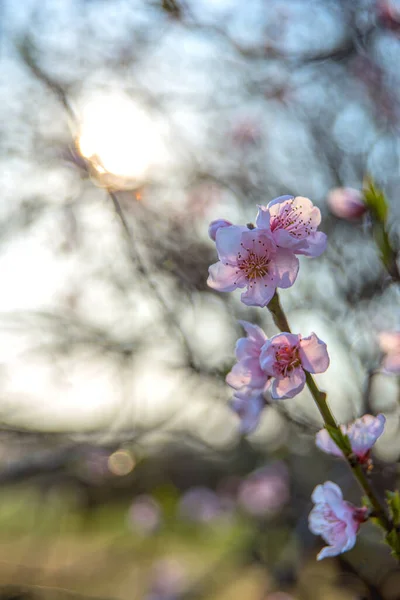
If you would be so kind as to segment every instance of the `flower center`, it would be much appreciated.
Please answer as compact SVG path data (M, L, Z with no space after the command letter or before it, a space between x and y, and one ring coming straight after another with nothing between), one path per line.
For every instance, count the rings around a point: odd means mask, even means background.
M278 370L279 374L285 376L301 364L298 354L298 350L297 346L280 345L277 349L275 354L277 370Z
M237 266L242 275L244 275L248 281L253 281L262 278L268 274L269 269L270 259L266 251L259 254L252 249L244 248L243 244L241 244L243 249L237 255ZM260 246L264 248L264 243L260 241Z
M303 218L303 205L293 205L293 200L289 200L279 208L279 211L276 215L272 216L270 225L272 233L273 232L280 229L284 229L291 235L295 237L302 238L307 237L315 231L315 228L312 224L310 216L308 219Z

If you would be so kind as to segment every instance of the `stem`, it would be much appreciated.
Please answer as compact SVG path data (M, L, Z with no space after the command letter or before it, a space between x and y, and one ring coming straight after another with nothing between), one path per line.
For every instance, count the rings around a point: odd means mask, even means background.
M335 444L339 446L354 476L373 507L376 517L383 528L389 533L393 529L393 525L385 509L381 504L375 492L362 467L357 461L352 453L351 447L348 438L343 434L334 417L330 409L326 400L326 393L321 391L318 387L313 377L309 372L305 372L306 376L306 382L326 426L327 430ZM268 306L273 318L274 322L281 332L291 332L286 316L280 304L277 292L276 291Z

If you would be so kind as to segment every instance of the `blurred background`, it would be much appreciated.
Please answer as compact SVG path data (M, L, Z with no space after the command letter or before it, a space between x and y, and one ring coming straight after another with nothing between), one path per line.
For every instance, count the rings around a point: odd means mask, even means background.
M318 563L314 560L323 543L306 526L314 486L330 479L341 485L346 499L359 504L361 495L344 464L317 451L313 440L322 423L307 391L292 400L266 406L259 429L246 438L239 435L239 420L229 407L231 392L223 379L234 363L234 344L242 334L238 318L260 324L270 336L277 332L268 311L242 305L239 293L219 294L206 287L208 266L217 260L215 246L207 236L208 223L217 217L244 224L255 220L256 206L284 194L309 196L320 208L329 243L323 258L302 260L297 284L280 294L292 328L306 336L313 331L328 343L332 367L318 379L339 422L347 422L367 412L386 414L387 428L376 446L374 482L380 491L397 487L400 454L399 379L379 372L379 332L400 328L399 288L382 269L367 220L349 223L329 213L328 192L342 185L360 189L366 172L385 190L390 204L390 236L398 248L400 233L399 168L400 148L400 2L393 0L28 0L0 3L0 190L0 485L0 599L73 598L171 600L208 599L291 600L400 598L400 571L374 529L365 524L353 552Z

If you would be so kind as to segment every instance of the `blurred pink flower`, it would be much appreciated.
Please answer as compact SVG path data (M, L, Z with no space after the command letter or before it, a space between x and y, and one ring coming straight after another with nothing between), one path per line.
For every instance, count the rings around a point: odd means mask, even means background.
M391 0L377 0L377 11L378 17L382 24L389 29L397 33L400 29L400 6Z
M363 200L362 194L359 190L351 188L335 188L328 194L327 201L331 212L337 217L348 220L356 220L361 218L366 213L367 208Z
M132 503L128 513L128 523L131 528L144 534L150 534L156 531L159 527L161 523L161 508L154 498L148 495L140 495Z
M384 415L380 414L375 417L367 414L357 420L353 423L348 425L341 425L341 431L349 438L353 453L357 456L360 462L367 462L369 459L370 452L377 439L382 435L386 420ZM316 434L316 444L322 451L335 456L343 458L343 453L329 435L328 431L324 428Z
M343 496L339 486L329 481L319 485L313 490L312 499L315 505L309 516L309 527L312 533L316 535L320 535L329 545L324 547L317 556L317 560L338 555L351 549L355 545L356 539L356 535L362 522L366 520L367 507L358 508L350 503L343 500Z
M300 196L296 197L285 195L272 200L266 207L260 205L256 221L256 228L268 232L278 247L289 249L294 253L314 257L320 256L324 252L327 242L327 237L325 233L316 231L321 221L321 214L319 208L315 207L310 199Z
M243 434L248 434L254 431L257 427L260 421L261 415L266 403L262 390L258 389L252 389L248 387L245 387L236 391L230 402L230 405L233 411L237 413L241 421L239 431Z
M210 287L220 292L229 292L239 288L247 288L246 292L242 293L241 299L246 305L263 307L269 303L277 287L288 288L295 282L299 267L298 259L290 250L277 247L268 231L238 226L220 227L216 233L216 245L220 261L209 267L209 277L207 282Z
M233 141L236 145L240 147L247 148L252 145L255 145L261 138L261 133L259 125L257 121L249 118L244 118L236 123L233 129L232 133L232 137Z
M232 223L226 220L222 219L218 219L211 222L209 226L208 233L208 234L211 239L211 240L216 241L216 234L218 230L219 229L225 227L231 226L233 224Z
M289 490L288 473L286 467L283 463L276 463L260 469L259 469L250 474L241 484L238 491L238 501L244 511L253 516L258 517L262 517L277 511L289 500Z
M197 487L193 487L184 493L179 504L179 512L180 516L188 520L201 523L207 523L213 521L217 518L221 517L224 511L221 500L214 491L206 487L199 486Z
M145 600L176 600L183 592L186 586L187 579L185 571L181 563L174 559L170 558L164 558L157 561L153 567L152 578L149 591L145 596Z
M380 348L384 355L381 365L385 372L391 374L400 374L400 331L386 331L379 334L379 342Z
M260 357L260 364L265 374L274 378L271 388L271 395L273 399L292 398L303 389L306 381L305 371L312 373L322 373L329 367L329 357L327 351L326 344L313 333L308 338L302 338L300 334L280 333L267 340L262 349Z
M263 330L258 326L245 321L238 321L247 333L247 337L240 338L236 343L235 354L238 362L233 367L226 377L226 382L233 388L237 390L246 386L253 388L264 389L269 378L262 369L260 363L260 356L262 348L267 340L267 337Z

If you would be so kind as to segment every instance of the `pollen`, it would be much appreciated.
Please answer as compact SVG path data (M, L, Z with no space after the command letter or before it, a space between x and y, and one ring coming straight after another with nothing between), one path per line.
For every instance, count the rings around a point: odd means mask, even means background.
M301 362L298 355L298 346L280 345L277 349L275 354L276 360L276 364L280 374L286 376L294 369L299 366L300 366Z
M252 250L248 250L244 257L242 253L238 253L237 265L242 275L244 275L248 281L253 281L262 278L267 275L269 270L270 260L267 254L257 254Z
M294 204L294 200L289 200L281 205L278 213L271 218L271 231L273 232L280 229L284 229L291 235L298 238L305 238L315 232L315 228L312 224L311 217L307 218L303 215L303 206Z

